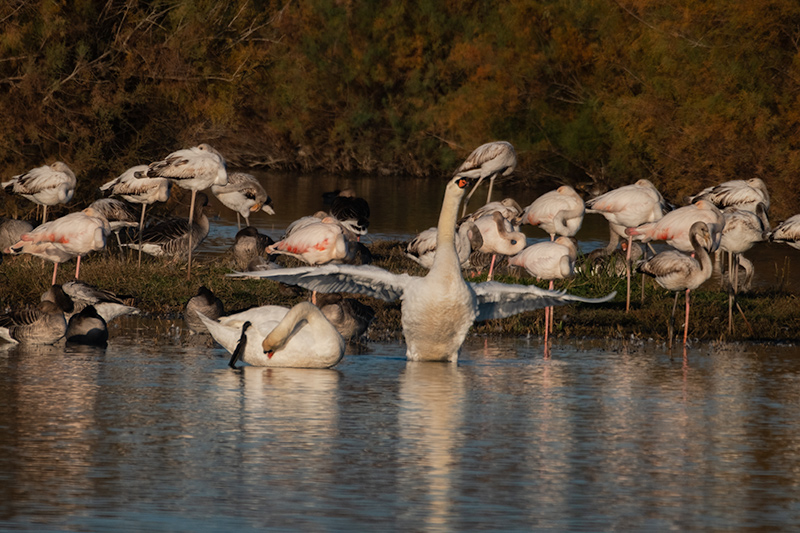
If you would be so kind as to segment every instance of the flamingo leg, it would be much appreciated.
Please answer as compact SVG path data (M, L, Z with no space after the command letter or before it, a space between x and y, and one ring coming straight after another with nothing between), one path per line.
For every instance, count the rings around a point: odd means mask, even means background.
M671 351L674 335L674 328L675 318L677 307L679 292L676 292L675 295L673 307L671 317L668 323L668 347Z
M686 303L685 318L684 333L683 344L685 348L687 344L688 334L689 321L690 303L690 290L686 288Z
M194 211L194 207L196 194L197 190L192 190L192 194L189 217L188 253L187 279L191 279L192 252L192 239L193 233L192 228Z
M485 177L480 177L476 183L467 195L463 203L462 214L461 213L462 218L465 215L467 207L471 197L475 191L482 182Z
M734 264L733 259L733 253L728 250L728 279L729 283L728 294L728 331L731 336L734 332L733 321L733 306L735 299L736 287L734 283L734 272L731 270ZM738 274L738 268L736 268L737 272Z
M56 278L58 266L58 263L56 262L55 261L54 265L52 282L51 285L55 285L56 283Z
M237 211L237 231L240 230L241 230L241 226L240 215ZM249 226L249 221L247 225Z
M77 257L76 269L75 274L75 278L76 280L79 279L79 272L81 260L81 256L79 254Z
M495 263L496 258L496 254L493 254L488 275L487 280L490 281L493 279L493 270Z
M47 205L43 205L43 214L42 223L43 225L46 221L47 217Z
M490 179L488 192L487 197L487 203L491 202L491 198L493 187L493 183L496 176L496 173L491 175Z
M138 268L142 267L141 266L142 249L142 239L143 227L145 216L145 212L147 204L142 203L142 210L140 219L138 240L139 244L138 263Z
M631 256L632 236L628 236L628 245L626 256L626 274L627 280L626 303L626 314L630 311L631 282Z

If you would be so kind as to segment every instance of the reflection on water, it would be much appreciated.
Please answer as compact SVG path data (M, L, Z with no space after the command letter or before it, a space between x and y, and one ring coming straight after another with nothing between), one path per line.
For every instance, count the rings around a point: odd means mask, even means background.
M224 349L176 336L165 326L159 346L134 343L138 319L132 319L106 349L4 346L0 353L0 525L5 529L107 530L114 527L192 531L215 529L392 529L455 531L482 529L635 530L791 528L800 520L798 483L800 468L800 353L795 347L716 346L693 350L687 359L672 357L656 346L625 344L610 348L587 341L554 346L552 359L543 360L540 340L474 339L467 343L458 365L405 362L403 343L373 344L368 355L348 355L334 370L228 368Z

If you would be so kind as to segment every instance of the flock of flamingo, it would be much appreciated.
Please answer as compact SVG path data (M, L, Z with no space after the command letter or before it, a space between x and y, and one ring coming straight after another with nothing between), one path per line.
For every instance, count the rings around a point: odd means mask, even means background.
M731 319L740 268L753 272L742 253L766 238L800 248L800 214L771 229L767 216L771 200L763 180L757 179L727 181L687 199L687 205L671 210L655 186L646 178L584 201L568 184L542 195L524 209L512 199L490 201L495 179L513 174L518 161L512 144L502 141L481 145L460 166L446 185L437 226L422 232L408 244L405 255L429 270L425 276L400 275L369 264L369 249L359 241L369 228L369 207L364 200L346 192L332 198L330 213L320 212L294 221L276 243L249 225L249 214L261 210L274 215L269 196L255 177L244 173L228 173L224 157L207 143L174 152L162 160L134 167L100 188L109 196L78 212L47 222L47 207L70 202L76 186L76 175L62 161L36 168L2 183L5 192L22 196L44 207L40 225L12 219L0 219L0 247L4 254L38 256L54 263L52 286L37 307L0 316L0 336L12 343L52 344L65 337L68 342L106 343L108 320L138 311L108 292L79 281L81 256L104 249L112 231L121 245L150 255L188 259L187 276L191 277L192 253L209 232L209 221L203 212L209 187L222 204L236 212L239 226L234 252L244 256L234 277L266 278L312 290L312 300L291 308L264 306L225 316L220 300L203 286L187 305L186 322L193 331L206 331L232 354L231 367L239 360L258 366L330 367L341 361L347 339L362 334L372 315L356 300L324 293L358 294L401 303L401 322L409 361L455 361L472 323L545 307L545 354L549 356L549 338L554 306L576 301L597 304L611 300L614 293L595 299L553 291L553 281L574 275L578 253L575 238L586 212L602 214L609 222L610 244L590 254L585 269L614 256L620 259L613 268L627 277L626 312L630 309L630 283L633 267L676 295L685 292L684 347L687 342L691 292L712 277L712 252L727 251L732 288L729 309ZM168 200L172 184L192 191L189 218L165 220L145 226L146 206ZM492 281L499 256L541 280L551 280L549 289ZM488 181L487 204L472 213L465 213L468 200L484 181ZM75 281L56 285L57 265L76 257ZM520 225L539 226L551 240L528 246ZM462 270L484 264L488 266L488 281L479 283L466 282ZM308 266L284 269L268 258L282 254L299 258ZM643 259L650 241L662 241L673 248ZM135 237L122 244L118 232L128 226L138 228ZM141 204L141 213L133 213L132 204Z

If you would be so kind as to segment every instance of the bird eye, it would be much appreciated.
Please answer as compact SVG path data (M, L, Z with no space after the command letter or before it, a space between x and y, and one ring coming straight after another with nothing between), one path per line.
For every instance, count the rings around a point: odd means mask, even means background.
M517 243L517 240L511 240L511 244L514 245L518 244Z

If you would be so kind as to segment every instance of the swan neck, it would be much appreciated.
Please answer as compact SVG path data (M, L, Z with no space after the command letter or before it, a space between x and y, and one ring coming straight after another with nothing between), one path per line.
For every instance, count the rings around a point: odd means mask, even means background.
M438 222L437 230L436 253L432 270L437 264L448 263L459 263L455 245L455 240L456 226L458 211L463 195L463 190L451 183L446 189Z

